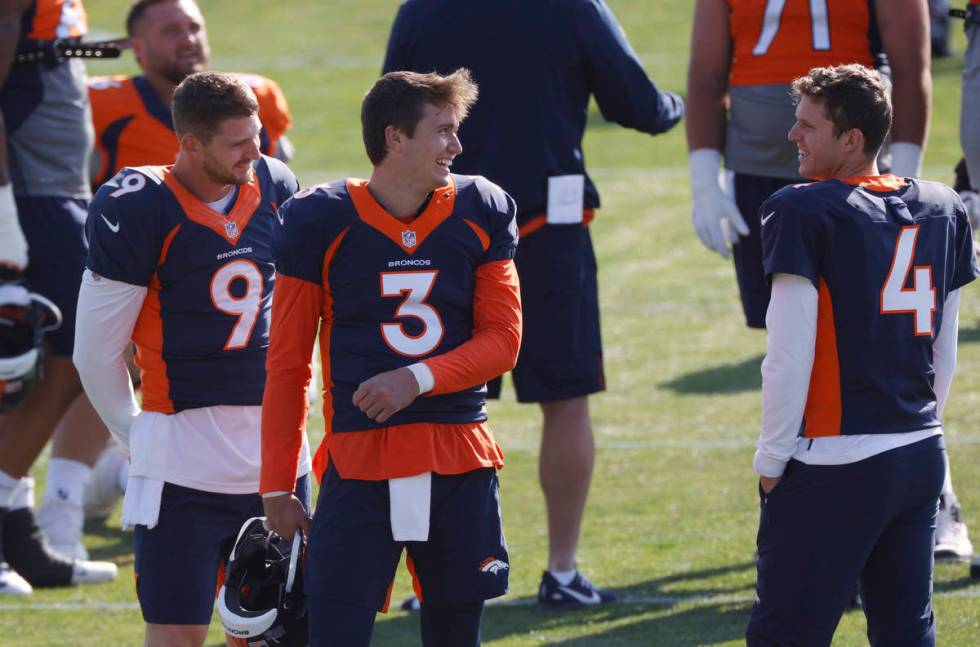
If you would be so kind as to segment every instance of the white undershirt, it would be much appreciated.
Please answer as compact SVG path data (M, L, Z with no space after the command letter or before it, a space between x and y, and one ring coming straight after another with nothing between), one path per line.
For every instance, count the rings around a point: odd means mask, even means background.
M261 452L261 406L217 406L188 409L175 414L140 411L123 358L148 289L96 276L86 269L79 294L74 361L91 402L112 433L131 453L130 477L143 477L207 491L234 494L258 492ZM309 473L311 465L307 441L304 435L298 475Z
M799 436L809 388L815 349L818 303L818 292L809 280L801 276L780 273L773 276L772 296L766 318L767 332L767 353L762 365L762 423L753 465L758 474L772 478L782 476L787 462L792 458L807 464L820 465L848 464L943 433L941 426L907 433L845 435L808 439ZM959 290L948 293L944 307L943 324L933 346L937 408L940 418L949 391L956 360L956 345L958 326Z

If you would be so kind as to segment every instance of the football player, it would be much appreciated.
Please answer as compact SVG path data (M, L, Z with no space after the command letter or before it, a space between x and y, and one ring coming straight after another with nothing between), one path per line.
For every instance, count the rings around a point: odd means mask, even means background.
M518 401L538 404L543 418L538 468L548 528L548 555L538 590L538 604L550 608L572 608L616 601L616 592L595 586L578 570L576 556L596 456L588 397L605 389L597 272L589 226L600 205L599 191L586 171L582 148L591 97L606 119L653 136L669 130L683 117L684 103L678 95L662 90L649 78L613 12L603 0L570 0L561 4L520 0L460 0L408 1L402 4L393 25L383 70L450 71L465 65L481 86L481 100L462 129L467 148L456 161L459 173L484 175L516 198L521 242L514 260L520 277L524 312L524 341L512 378ZM488 385L491 393L499 395L500 379Z
M688 111L687 132L693 201L692 222L703 245L727 258L731 247L745 320L749 327L764 328L770 289L762 263L759 206L774 190L799 181L797 151L784 136L795 121L788 83L813 67L855 62L889 71L894 112L890 151L890 170L900 177L918 177L927 133L931 96L929 20L927 3L922 0L813 0L732 2L728 0L698 0L695 9L688 79ZM967 558L973 553L965 525L961 522L951 483L943 491L943 509L937 541L937 556ZM729 194L721 181L722 158L726 169L733 174L734 197Z
M800 175L817 182L784 187L764 202L761 213L764 268L773 285L767 316L767 354L763 363L762 425L753 467L759 473L762 504L758 537L757 595L747 630L747 645L828 645L859 578L871 645L935 646L935 620L930 606L937 505L945 474L942 416L955 366L960 288L980 275L966 212L955 191L941 184L879 173L876 158L888 131L892 112L887 84L877 71L852 63L844 66L815 68L791 84L797 105L789 139L797 147Z
M259 153L260 126L256 96L239 76L204 71L189 76L175 90L171 114L181 146L173 166L125 168L100 188L93 201L85 229L91 246L80 292L77 337L74 359L91 401L115 438L131 453L130 475L123 505L122 525L134 528L137 594L146 626L147 646L201 645L214 607L216 577L244 520L262 513L259 495L260 423L277 244L282 224L278 208L298 187L294 176L283 163ZM298 438L294 458L298 465L289 486L304 505L309 501L309 457L304 440ZM142 400L138 406L122 354L132 341L141 372Z
M0 141L0 235L7 263L2 280L25 280L33 291L50 299L64 315L63 325L45 335L36 368L45 377L15 406L0 417L0 594L30 594L31 587L64 586L77 582L104 581L117 576L114 563L76 561L50 550L36 524L32 512L34 483L27 474L60 420L82 389L71 360L77 292L86 252L83 223L90 193L87 176L87 164L92 138L84 65L77 57L65 57L64 43L76 45L88 28L82 3L53 0L1 0L0 5L0 109L5 135ZM23 577L15 577L4 559ZM2 388L11 388L18 382L12 381Z
M135 0L126 16L126 29L142 74L134 76L94 77L88 81L96 143L89 169L95 189L125 166L161 165L172 164L179 147L170 112L171 99L175 86L189 74L206 69L210 56L206 27L201 11L193 0ZM57 551L80 557L88 555L81 541L85 515L105 515L125 489L128 461L116 443L105 444L110 435L84 396L74 404L64 422L55 430L51 461L48 465L46 495L38 514L38 522ZM241 75L259 100L261 153L288 161L293 148L284 133L292 121L285 98L276 82L257 75Z
M514 200L484 177L451 174L450 167L462 148L456 132L478 93L466 69L448 75L392 72L378 80L363 100L361 115L364 144L374 169L369 180L347 179L301 192L282 207L284 233L278 273L263 420L262 492L269 526L282 537L291 537L300 526L309 534L304 576L312 645L368 646L376 612L387 607L391 584L402 550L406 549L420 602L423 645L478 645L483 601L506 593L510 564L501 526L496 473L504 459L489 427L484 404L486 381L514 367L521 336L519 287L513 260L518 241ZM312 524L288 489L295 478L307 404L306 384L311 378L310 354L317 336L323 365L325 436L313 464L322 485Z

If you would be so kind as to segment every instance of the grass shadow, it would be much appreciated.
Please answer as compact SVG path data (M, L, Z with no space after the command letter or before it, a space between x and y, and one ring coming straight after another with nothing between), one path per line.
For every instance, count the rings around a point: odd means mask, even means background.
M86 535L98 537L97 545L89 549L89 557L93 560L106 560L118 563L124 563L133 561L133 532L122 530L119 526L107 524L108 519L86 520L84 531Z
M680 393L702 394L723 393L731 394L761 389L761 375L760 368L764 355L756 356L737 362L717 366L688 373L658 385L663 388Z
M980 323L976 326L971 328L960 328L958 332L958 341L961 343L971 343L980 341Z

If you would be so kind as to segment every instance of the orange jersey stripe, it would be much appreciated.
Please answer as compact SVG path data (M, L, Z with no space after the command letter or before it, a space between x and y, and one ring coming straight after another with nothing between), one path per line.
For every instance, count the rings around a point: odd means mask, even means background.
M833 306L829 290L825 280L820 278L818 290L818 315L815 354L807 401L804 413L805 427L804 436L810 438L815 437L840 435L842 409L840 375Z
M170 394L166 363L163 357L163 324L161 314L161 305L159 296L160 284L158 276L154 274L148 287L148 291L135 325L132 338L136 348L135 362L141 372L141 390L142 394L141 407L144 411L152 411L169 414L175 413ZM176 232L176 228L168 238L167 247L172 236Z
M852 63L874 66L870 37L872 17L869 0L787 0L783 3L772 0L727 0L730 14L729 25L733 46L731 85L785 84L806 73L813 67Z
M519 228L519 236L524 237L539 230L547 224L547 214L541 214L526 221ZM587 226L591 223L595 216L595 209L584 209L583 216L582 226Z
M856 186L860 186L869 190L885 192L888 191L897 191L904 187L907 183L904 178L898 177L891 174L874 176L855 176L841 179L842 182Z
M420 247L425 238L452 214L456 197L454 183L450 177L450 184L435 190L429 203L421 215L413 219L399 219L388 213L375 199L368 188L368 180L347 179L348 192L360 218L386 236L410 255ZM405 234L411 229L415 236L407 240Z
M35 4L35 13L31 29L26 38L30 40L52 40L62 38L79 38L87 33L87 15L81 0L37 0Z

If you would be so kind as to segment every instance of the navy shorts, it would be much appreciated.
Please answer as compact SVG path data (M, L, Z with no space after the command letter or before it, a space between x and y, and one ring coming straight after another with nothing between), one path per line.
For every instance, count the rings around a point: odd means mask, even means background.
M570 399L605 390L600 327L596 262L588 227L577 225L548 225L520 240L515 258L520 284L523 315L523 334L520 352L512 376L518 402L544 402ZM500 397L500 378L488 384L488 398Z
M45 339L52 354L60 356L72 356L77 302L88 249L83 227L87 216L87 200L57 197L18 197L16 200L20 224L29 245L29 262L24 276L31 290L48 298L60 308L63 316L62 327L47 333Z
M931 604L934 536L939 496L945 474L943 437L939 435L850 464L821 466L791 460L783 478L768 495L762 495L758 540L757 597L747 628L747 647L772 647L789 645L830 646L836 627L860 580L871 647L931 647L935 645L935 623Z
M391 586L403 548L407 551L416 591L424 604L455 605L478 602L507 593L509 578L509 555L502 529L496 469L487 468L456 475L432 474L429 541L423 542L398 542L393 539L390 522L388 481L342 479L331 462L323 478L308 543L304 573L304 591L310 598L339 601L364 608L381 610L386 608Z
M770 298L771 288L764 271L761 241L761 226L759 210L766 199L776 191L785 186L800 182L800 179L785 179L747 175L736 173L734 177L735 196L736 204L750 231L749 235L741 238L733 247L733 256L739 292L747 326L751 328L765 328L765 318Z
M158 524L152 530L139 524L134 531L135 576L137 595L145 623L207 625L211 620L217 590L223 581L224 567L243 523L250 518L264 515L261 497L257 494L228 494L208 492L165 483L162 495ZM296 481L296 495L308 509L311 497L309 475L304 475Z

